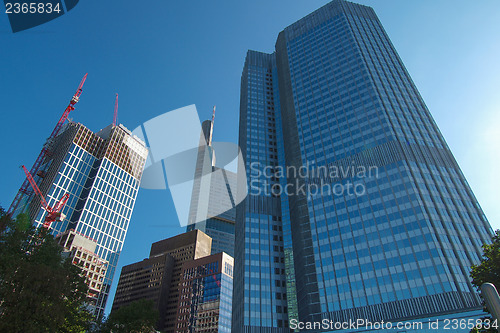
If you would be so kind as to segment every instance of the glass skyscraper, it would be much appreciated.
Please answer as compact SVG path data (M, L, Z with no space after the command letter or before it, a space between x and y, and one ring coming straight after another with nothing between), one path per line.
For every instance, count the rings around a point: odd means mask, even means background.
M450 150L385 31L372 8L340 0L335 0L286 28L278 36L274 54L248 51L241 80L240 125L239 143L245 160L250 195L237 209L235 253L233 315L233 332L285 332L291 319L307 322L319 322L324 319L340 322L361 318L373 321L402 321L419 318L477 316L481 309L481 302L469 279L470 266L480 260L482 253L481 245L490 241L492 230Z
M49 152L45 158L35 179L49 206L53 207L65 193L69 193L69 198L62 211L65 217L62 221L50 224L51 232L55 235L72 230L97 242L95 254L109 263L96 306L96 315L103 314L115 270L123 245L132 213L148 151L143 142L122 125L115 126L111 125L95 134L80 123L68 122L63 128L60 134L51 142L47 142ZM25 211L39 228L44 222L46 211L41 207L39 198L32 194L27 194L15 214Z
M212 255L223 251L232 256L234 255L234 231L236 208L235 195L232 191L237 187L237 175L230 171L215 166L216 152L212 144L213 128L214 124L213 120L207 120L202 123L202 132L200 135L200 142L197 153L196 165L189 214L189 223L186 229L187 231L196 230L201 230L212 238Z
M283 154L281 126L279 122L279 94L275 54L265 54L249 50L243 71L241 85L239 145L245 161L249 193L246 199L237 207L235 233L235 264L233 298L233 332L285 332L288 321L288 299L291 293L287 293L287 278L285 260L285 244L291 250L291 241L284 236L290 237L290 233L283 230L287 224L283 219L284 215L288 219L287 209L281 209L288 206L285 199L271 194L271 189L280 184L280 179L259 174L254 166L258 165L260 169L277 167L284 160L279 156Z

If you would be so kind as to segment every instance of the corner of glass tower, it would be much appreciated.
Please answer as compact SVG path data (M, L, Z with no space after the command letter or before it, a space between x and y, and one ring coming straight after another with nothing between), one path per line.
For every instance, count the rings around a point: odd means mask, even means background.
M233 330L239 332L278 332L285 329L289 319L296 318L302 322L319 322L324 319L339 322L360 318L376 321L396 321L443 316L459 316L481 310L481 301L469 278L470 267L481 260L482 244L490 242L492 230L464 176L405 67L372 8L341 0L334 0L283 30L278 36L273 55L248 50L241 81L239 143L245 159L250 194L237 211L236 235L235 264L233 314ZM296 299L290 302L290 290ZM286 293L287 302L280 302Z

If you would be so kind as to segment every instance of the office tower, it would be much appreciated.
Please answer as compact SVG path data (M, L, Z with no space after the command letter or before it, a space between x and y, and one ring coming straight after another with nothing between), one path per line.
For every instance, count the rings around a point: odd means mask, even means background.
M63 257L69 258L73 264L79 266L82 270L85 281L89 289L87 295L87 303L91 311L95 312L98 297L101 292L106 274L108 263L107 261L101 259L95 252L97 245L96 241L72 230L69 230L56 236L55 239L59 245L61 245L63 249Z
M164 316L168 304L168 300L172 279L172 274L175 264L175 259L167 253L155 256L143 260L143 261L124 266L122 268L112 307L112 312L133 302L144 299L153 301L160 315L156 327L163 327L164 323Z
M96 305L96 315L102 315L104 310L119 256L121 252L132 213L148 151L143 142L122 125L115 126L111 125L95 134L80 123L68 122L63 128L58 136L46 144L48 152L38 173L34 177L49 206L53 207L65 193L69 193L69 198L62 211L66 219L50 224L51 232L55 235L71 229L80 234L96 240L97 244L95 252L98 257L108 262L106 274ZM36 196L27 194L22 200L23 205L19 205L16 214L25 211L39 228L43 223L46 213Z
M184 263L182 269L180 285L179 302L177 313L177 317L176 332L208 332L231 333L232 296L233 286L233 271L234 261L232 257L225 253L221 252L216 254Z
M278 149L279 145L280 125L277 121L276 111L279 106L276 63L274 55L249 51L246 58L241 81L239 145L243 154L247 174L249 193L247 197L237 208L235 234L235 239L242 240L235 243L235 260L233 310L233 332L285 332L288 324L288 298L286 285L285 244L281 203L281 198L271 194L271 188L280 184L278 178L265 179L263 172L260 176L256 173L255 165L262 169L268 168L269 172L279 165Z
M202 123L202 132L200 136L200 143L198 149L189 216L189 223L187 227L187 231L196 230L201 230L212 238L212 254L221 252L225 252L232 256L234 253L234 225L236 216L235 195L232 190L236 188L237 178L236 174L230 171L215 166L216 152L212 144L213 127L214 125L213 120L207 120Z
M340 322L361 318L373 321L399 321L414 318L476 318L481 309L481 303L469 280L470 266L481 259L481 245L490 240L492 230L436 124L372 8L340 0L335 0L286 28L278 36L273 55L248 51L242 76L239 143L245 157L250 195L237 211L236 238L245 242L236 243L233 312L233 332L281 332L286 318L276 293L283 293L279 287L288 279L288 298L290 318L312 323L325 319ZM279 264L285 256L285 275ZM297 297L290 299L290 288Z
M199 230L194 230L152 244L149 258L137 263L125 266L122 269L112 309L113 311L134 301L141 299L148 299L153 300L158 308L160 314L157 329L167 332L174 332L176 324L179 293L183 264L210 255L211 249L211 238Z

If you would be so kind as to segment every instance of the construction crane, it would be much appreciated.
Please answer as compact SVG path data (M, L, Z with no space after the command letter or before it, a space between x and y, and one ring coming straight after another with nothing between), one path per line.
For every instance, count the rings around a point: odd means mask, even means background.
M116 126L117 121L118 107L118 93L116 93L116 97L114 110L113 125L114 126Z
M50 154L49 149L50 144L54 138L58 135L60 130L67 119L70 112L75 110L75 106L78 102L82 92L82 88L84 84L88 74L85 74L77 90L70 101L69 104L64 111L60 119L53 130L47 141L48 144L45 144L30 171L31 176L34 174L43 177L43 172L38 172L46 156ZM28 192L30 183L27 177L23 183L18 192L7 212L8 215L11 216L17 208L23 196L30 193Z
M42 206L47 213L43 227L48 229L50 227L51 223L56 221L60 222L65 219L65 215L60 212L66 203L69 197L68 193L64 194L62 198L58 201L54 207L50 207L33 178L31 174L24 165L22 167L26 175L27 179L33 188L36 194L40 197L40 201Z

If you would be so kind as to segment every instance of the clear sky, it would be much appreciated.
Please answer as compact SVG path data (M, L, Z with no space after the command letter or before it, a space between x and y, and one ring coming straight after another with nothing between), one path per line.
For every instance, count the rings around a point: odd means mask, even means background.
M2 5L0 16L0 136L1 147L0 180L0 204L7 209L23 180L22 163L31 166L84 74L89 73L80 102L71 118L96 131L112 123L115 92L120 93L118 121L131 129L162 113L191 104L196 104L201 120L210 118L212 105L217 104L214 141L237 142L240 77L247 49L272 52L278 34L283 28L325 4L326 0L301 0L203 1L195 0L101 1L83 0L69 13L44 25L16 34L12 33ZM499 0L426 0L412 1L390 0L361 0L357 2L374 7L385 28L414 80L494 229L500 228L500 204L497 190L500 186L499 158L500 142L500 6ZM112 289L113 296L122 266L148 257L151 243L181 233L169 191L140 190ZM112 303L112 295L108 302L108 311Z

